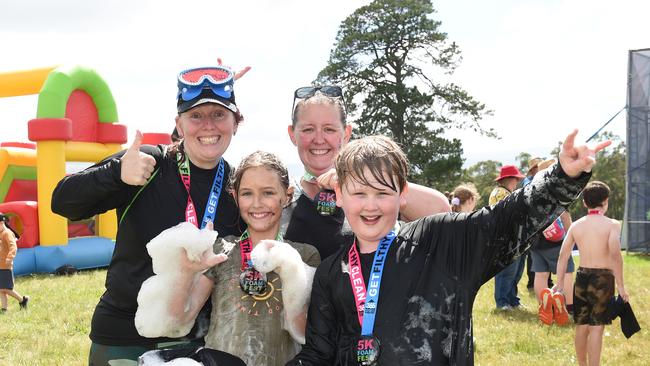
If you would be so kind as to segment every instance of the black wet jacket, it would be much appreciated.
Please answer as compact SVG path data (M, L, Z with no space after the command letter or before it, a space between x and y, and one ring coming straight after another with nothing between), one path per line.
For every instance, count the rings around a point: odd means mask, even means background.
M530 239L534 234L548 226L578 195L588 180L590 175L584 174L577 179L570 179L557 164L553 169L541 174L530 184L492 207L486 207L472 213L444 213L423 218L403 225L389 251L381 284L374 335L378 337L382 347L379 365L387 366L410 365L472 365L474 352L472 338L472 306L477 293L481 286L528 249ZM315 275L309 312L305 347L288 365L346 365L357 365L355 352L356 340L361 331L357 315L348 273L348 244L319 266ZM373 253L361 255L362 271L367 285Z
M143 338L137 332L134 325L134 319L137 308L137 295L143 282L153 274L151 259L144 246L162 231L184 221L188 194L180 178L175 157L165 156L163 146L143 145L140 150L156 158L156 175L134 200L135 195L142 187L122 183L120 176L120 158L124 150L81 172L67 176L55 188L52 198L52 211L72 220L84 219L117 208L118 222L129 204L133 202L118 228L115 247L108 271L105 284L106 289L97 306L93 317L90 337L94 342L105 345L126 346L149 344L167 340ZM226 162L223 186L218 203L215 229L223 236L241 234L239 214L234 201L227 191L230 167ZM190 190L198 220L202 219L216 169L205 170L190 164L191 182Z

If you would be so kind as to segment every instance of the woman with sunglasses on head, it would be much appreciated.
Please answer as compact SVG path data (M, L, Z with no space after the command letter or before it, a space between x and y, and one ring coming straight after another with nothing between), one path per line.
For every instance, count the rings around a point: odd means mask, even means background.
M289 137L298 150L298 154L304 166L304 176L294 180L294 197L292 203L284 211L282 228L285 233L284 237L295 242L309 243L317 248L323 259L333 254L342 246L353 239L343 213L342 209L336 206L332 182L335 157L343 146L351 139L352 126L346 123L346 112L342 89L338 86L325 85L302 87L295 90L292 111L292 123L288 128ZM441 192L409 182L409 191L405 205L400 209L400 219L407 221L435 213L451 211L448 200Z
M145 245L162 231L184 221L188 221L203 229L211 221L220 235L240 235L242 231L237 207L232 197L224 191L228 185L231 167L222 157L243 118L236 104L233 88L235 79L247 72L248 68L235 75L229 68L219 66L187 70L180 73L178 79L176 129L181 139L170 145L141 145L143 135L138 131L134 142L128 149L116 154L81 172L67 176L55 188L52 199L52 211L73 220L88 218L116 208L119 221L115 247L107 275L104 292L94 312L90 335L92 342L89 358L90 366L116 364L116 360L135 365L138 357L147 350L202 345L209 318L199 316L193 330L184 339L146 338L139 335L134 324L138 293L143 282L153 274L151 259ZM210 314L207 305L203 314Z

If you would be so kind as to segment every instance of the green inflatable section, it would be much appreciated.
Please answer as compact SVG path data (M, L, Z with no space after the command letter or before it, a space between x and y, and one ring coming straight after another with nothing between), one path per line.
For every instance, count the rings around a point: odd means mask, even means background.
M17 166L11 165L6 168L4 177L0 181L0 202L4 202L7 194L13 181L16 179L27 180L36 180L37 176L35 167Z
M77 66L67 67L63 66L56 69L51 72L40 91L38 101L37 118L64 118L67 104L70 95L74 90L79 89L84 91L91 96L97 109L98 113L99 122L104 123L113 123L118 121L117 109L111 92L106 82L93 69Z

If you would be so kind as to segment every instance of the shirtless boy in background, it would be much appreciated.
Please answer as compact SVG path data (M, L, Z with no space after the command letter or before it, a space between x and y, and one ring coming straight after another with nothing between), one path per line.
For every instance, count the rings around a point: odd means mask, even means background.
M609 188L604 182L594 181L587 184L583 192L583 201L589 213L571 225L561 247L557 268L557 282L555 291L563 292L563 282L567 266L567 261L576 242L580 257L580 266L576 272L574 288L574 319L576 324L575 347L579 365L599 365L604 325L611 324L611 319L607 309L607 304L614 295L614 282L619 294L626 303L630 298L624 287L623 266L620 244L621 225L618 221L605 216L608 206Z

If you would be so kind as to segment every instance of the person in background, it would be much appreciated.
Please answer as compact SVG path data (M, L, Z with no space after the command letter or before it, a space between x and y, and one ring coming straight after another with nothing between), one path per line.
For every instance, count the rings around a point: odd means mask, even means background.
M531 243L530 255L532 259L532 269L535 274L534 287L534 292L539 303L538 316L542 323L549 325L554 322L559 325L566 325L570 319L568 315L573 309L573 291L566 291L563 298L558 298L547 286L551 273L556 273L557 263L563 238L573 222L569 213L565 211ZM567 275L564 279L564 288L571 289L573 284L572 274L574 270L573 260L569 256L567 266ZM556 163L556 159L549 159L539 163L539 174Z
M517 287L520 278L523 273L523 258L516 258L510 265L505 268L495 276L495 288L494 295L497 308L501 310L510 310L521 305ZM489 198L489 205L493 206L510 195L516 188L518 184L524 177L514 165L505 165L501 167L499 176L496 179L497 185L492 191Z
M620 245L621 225L619 221L606 217L610 189L604 182L592 181L583 190L583 202L589 213L578 220L570 227L561 247L557 267L557 283L554 290L558 292L571 291L563 285L568 261L575 243L577 245L580 257L580 266L577 271L574 288L574 318L576 326L575 341L576 355L580 366L600 364L604 326L611 323L611 317L606 306L614 296L615 284L621 298L625 303L629 302L629 296L624 284L623 263Z
M184 338L146 338L139 335L134 324L138 293L143 282L153 274L152 262L145 245L164 230L186 220L203 229L210 221L221 236L241 235L243 228L240 223L239 212L233 197L223 191L228 187L231 167L223 157L233 138L243 117L235 101L234 81L248 71L248 67L235 75L231 69L223 66L216 66L184 70L178 75L177 114L174 123L180 140L168 146L142 145L142 134L138 131L134 141L128 149L111 156L85 170L68 176L59 182L52 195L52 211L72 220L84 219L112 209L117 209L118 226L114 252L109 267L105 284L106 290L101 297L93 315L90 334L92 342L88 362L91 366L118 364L135 365L139 356L149 350L178 347L189 347L203 344L203 336L209 320L209 306L205 307L189 335Z
M526 173L526 177L521 181L519 188L521 188L525 186L531 182L534 176L538 171L538 166L544 159L539 157L535 157L528 160L528 169ZM526 252L524 261L526 265L527 283L527 288L530 292L534 290L534 286L535 274L532 270L532 261L530 252ZM548 286L552 288L552 283Z
M335 158L342 147L351 139L352 126L346 123L346 113L342 90L339 86L329 85L301 87L295 90L292 109L292 122L287 129L291 142L296 146L299 157L304 167L304 174L291 182L294 189L294 196L290 205L285 209L281 231L286 239L315 246L323 259L337 251L341 245L351 241L351 233L343 212L335 203L336 197L333 189L335 181L333 169ZM434 213L451 211L447 197L436 190L415 184L411 184L404 204L400 210L401 219L408 221Z
M451 204L453 212L464 212L468 213L474 211L477 203L480 198L480 195L477 190L474 184L469 183L459 185L455 188L451 195Z
M12 297L18 301L20 309L26 309L29 301L29 297L21 295L14 289L14 285L13 262L17 252L17 247L16 243L17 237L13 230L8 224L9 220L7 215L0 213L0 302L1 306L0 310L0 314L6 313L8 304L8 296Z

